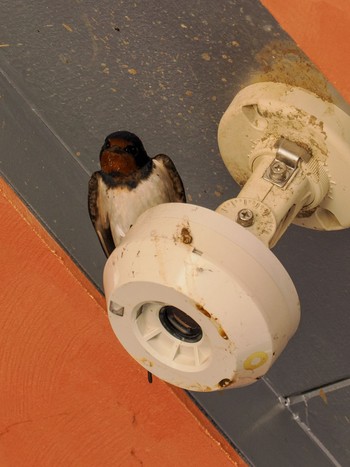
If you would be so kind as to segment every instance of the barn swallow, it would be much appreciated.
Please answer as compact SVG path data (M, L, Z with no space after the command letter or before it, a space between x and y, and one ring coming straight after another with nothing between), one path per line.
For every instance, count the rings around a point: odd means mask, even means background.
M125 131L119 131L111 134L106 137L100 152L100 162L101 170L93 173L89 181L88 204L90 217L107 258L120 243L140 215L148 209L156 205L169 202L186 202L185 192L182 181L171 159L162 153L150 159L141 141L135 134Z

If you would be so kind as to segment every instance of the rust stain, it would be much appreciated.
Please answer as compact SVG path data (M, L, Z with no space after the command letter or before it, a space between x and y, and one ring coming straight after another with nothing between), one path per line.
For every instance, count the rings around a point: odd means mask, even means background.
M203 307L203 305L196 303L195 305L198 310L205 316L211 320L216 327L220 336L224 339L227 340L229 339L228 336L218 321L219 320L215 317Z
M197 309L203 314L207 317L211 319L212 317L212 316L201 304L197 303L195 304Z
M173 237L175 244L178 242L182 242L181 243L190 245L193 241L193 237L188 220L184 220L182 223L177 225L177 230Z
M223 378L218 384L218 388L219 387L223 389L228 387L232 385L236 382L235 378L231 379L227 378Z
M267 81L278 82L306 89L316 94L326 101L331 102L333 101L325 78L316 67L298 47L293 43L289 41L273 40L260 50L255 56L255 60L260 66L260 70L252 74L250 78L250 84Z
M228 340L228 336L227 335L221 326L218 327L218 331L220 335L220 336L226 340Z
M328 401L327 396L323 389L321 388L319 392L319 394L324 403L328 405Z
M191 244L193 239L190 231L189 227L183 227L181 231L181 241L186 244Z

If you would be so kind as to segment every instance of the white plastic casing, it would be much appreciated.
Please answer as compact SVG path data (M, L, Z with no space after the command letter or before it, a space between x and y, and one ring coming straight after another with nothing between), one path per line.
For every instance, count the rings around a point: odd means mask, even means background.
M113 330L124 347L144 368L160 378L174 385L193 391L213 391L229 387L240 387L254 382L266 373L296 330L300 319L299 300L294 286L287 272L274 255L258 239L231 220L208 209L188 204L171 203L157 206L141 215L122 243L110 256L104 269L104 286L109 317ZM197 342L184 342L167 330L160 321L159 310L166 305L177 307L192 318L202 328L203 337Z

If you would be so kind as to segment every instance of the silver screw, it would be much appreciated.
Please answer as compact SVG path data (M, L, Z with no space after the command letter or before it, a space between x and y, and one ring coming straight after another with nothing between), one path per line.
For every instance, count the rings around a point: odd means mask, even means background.
M239 211L237 215L237 223L244 227L248 227L254 224L254 214L250 209L244 208Z
M281 182L285 180L287 176L287 166L284 162L280 161L276 161L271 164L270 169L270 175L271 179L277 182Z

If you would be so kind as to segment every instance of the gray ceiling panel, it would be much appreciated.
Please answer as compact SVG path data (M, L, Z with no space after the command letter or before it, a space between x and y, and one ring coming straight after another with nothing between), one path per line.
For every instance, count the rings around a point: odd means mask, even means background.
M247 456L250 463L260 467L296 467L307 466L328 467L336 465L332 453L322 449L304 427L293 417L293 413L285 408L276 395L264 381L260 381L249 387L218 393L193 393L194 398L204 407L206 412L223 432L227 436L234 441L241 451Z
M349 465L350 455L350 379L343 383L340 382L333 385L312 391L301 396L291 397L291 403L290 407L296 415L323 444L331 452L335 453L337 459L340 465L344 466Z
M0 87L1 91L0 110L0 133L1 147L0 172L19 194L25 202L50 232L69 253L75 261L101 289L102 272L105 259L90 221L87 209L87 187L89 176L81 167L62 143L36 114L20 94L14 88L4 76L0 73Z

